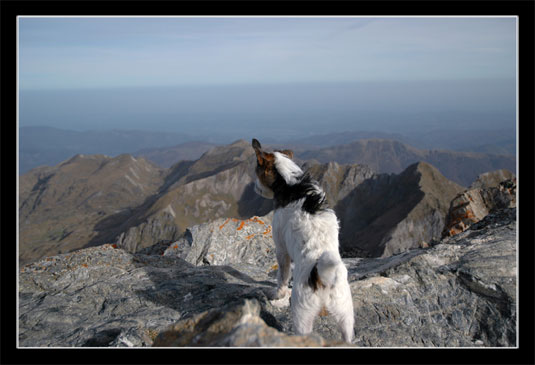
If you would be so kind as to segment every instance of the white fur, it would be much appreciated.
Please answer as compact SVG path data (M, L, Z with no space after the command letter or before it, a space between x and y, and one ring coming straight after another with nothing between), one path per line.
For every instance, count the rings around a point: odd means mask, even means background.
M274 194L272 190L266 187L259 181L258 176L255 181L255 184L254 189L256 193L267 199L272 199L274 198Z
M276 247L276 255L279 267L277 278L278 283L277 298L281 298L289 293L288 285L291 273L291 260L294 264L293 275L293 286L291 294L291 304L292 316L295 329L298 334L306 334L312 331L314 319L324 306L336 320L344 340L348 343L352 341L354 333L353 327L354 321L353 302L347 278L347 270L342 261L338 249L338 237L339 225L334 211L329 209L320 211L315 214L310 214L301 209L304 199L302 199L275 210L273 218L273 237ZM278 171L287 182L294 181L302 174L301 169L292 161L279 153L275 153L275 165ZM311 271L316 263L319 277L325 287L314 291L308 283ZM257 181L257 188L263 192L270 190ZM324 193L318 185L318 192Z
M280 175L281 175L288 185L292 185L297 183L299 178L303 173L300 167L296 164L289 158L285 155L279 152L274 152L275 159L274 163L276 168Z

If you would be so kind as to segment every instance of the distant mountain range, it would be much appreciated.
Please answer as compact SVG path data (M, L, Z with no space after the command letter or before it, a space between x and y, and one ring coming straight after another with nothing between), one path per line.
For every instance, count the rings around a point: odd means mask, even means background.
M216 144L204 142L191 141L193 142L187 142L171 147L149 148L139 150L132 155L142 157L155 163L161 167L168 168L180 161L186 160L190 160L190 161L198 159L205 152L216 146Z
M298 157L305 160L313 159L325 163L331 161L335 161L342 164L353 163L367 164L375 171L383 173L399 173L412 164L420 161L424 161L438 168L445 177L457 183L467 187L482 173L500 169L507 169L516 173L516 159L512 156L438 150L420 150L398 141L373 139L371 140L361 140L338 146L300 152L296 153Z
M136 151L150 148L171 147L189 141L191 137L184 134L176 133L152 132L128 130L87 131L81 132L41 126L43 127L21 127L19 131L19 163L20 175L33 168L41 166L53 166L72 157L77 154L99 154L111 156L117 156L124 153L135 154Z
M175 133L132 130L73 131L41 126L42 127L21 127L19 133L20 140L19 159L20 174L24 174L33 168L41 166L53 166L78 154L101 154L114 157L127 152L135 156L142 156L166 168L181 160L195 160L213 146L227 144L231 141L212 136L193 136L182 133ZM357 141L375 139L398 141L413 148L428 150L445 150L514 156L516 155L516 142L514 130L476 130L472 131L450 130L428 130L408 136L397 133L390 133L375 131L349 131L303 137L297 139L280 141L267 137L261 139L272 146L291 147L299 153L350 144ZM242 136L248 140L254 136ZM337 162L343 163L344 159Z
M19 196L20 206L20 235L19 250L21 263L27 263L42 257L106 243L114 243L134 252L161 242L173 242L182 236L188 227L220 218L247 218L266 215L272 210L272 201L262 198L253 191L255 157L249 141L240 140L229 145L213 147L194 161L181 161L166 169L157 166L144 158L124 154L113 158L102 155L77 155L54 167L40 167L20 176ZM418 245L440 235L449 202L464 188L446 178L438 169L425 162L416 162L404 167L400 174L379 173L365 164L357 163L339 164L335 162L323 163L312 160L297 159L325 189L330 205L335 209L341 222L341 245L346 255L373 256L389 255ZM374 140L364 142L376 146L372 151L382 151L404 153L422 153L398 142ZM478 165L479 160L462 153L458 161L468 160L472 170L483 169L487 165ZM321 158L330 150L320 149L315 156ZM391 160L394 167L403 166L398 160ZM351 150L351 145L342 148Z

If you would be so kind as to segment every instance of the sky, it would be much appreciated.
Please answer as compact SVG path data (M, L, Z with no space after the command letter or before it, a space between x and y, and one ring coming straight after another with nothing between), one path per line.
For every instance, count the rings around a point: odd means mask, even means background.
M202 138L219 134L230 140L260 133L278 140L308 134L323 134L331 131L364 130L411 133L439 128L508 129L514 133L516 102L516 17L19 17L19 126L46 126L73 130L136 129L187 133Z
M218 85L319 82L514 79L516 74L516 17L479 18L469 17L307 17L163 17L123 17L20 17L19 22L19 88L23 90L78 89L151 86Z

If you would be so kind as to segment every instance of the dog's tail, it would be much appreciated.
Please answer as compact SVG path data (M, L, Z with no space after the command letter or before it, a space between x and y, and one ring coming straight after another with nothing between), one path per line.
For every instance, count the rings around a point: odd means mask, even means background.
M308 279L308 283L312 288L315 292L319 288L330 287L335 283L337 274L337 267L341 264L341 260L339 256L334 253L329 251L325 251L320 257L317 262L312 269Z

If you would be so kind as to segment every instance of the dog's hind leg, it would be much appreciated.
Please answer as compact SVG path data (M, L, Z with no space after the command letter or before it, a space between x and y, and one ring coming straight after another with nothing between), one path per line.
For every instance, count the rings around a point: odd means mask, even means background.
M308 296L308 300L304 300L303 296L300 299L299 291L294 289L292 293L292 303L291 307L292 313L292 319L295 331L298 335L302 335L311 333L313 329L313 324L315 318L319 312L320 307L319 302L316 298Z
M277 289L276 298L279 299L284 297L290 294L288 287L289 282L291 274L291 261L290 257L285 249L278 246L276 256L279 268L277 274Z
M333 315L338 325L338 327L342 334L343 340L346 342L351 343L353 339L354 335L354 314L353 307L352 303L347 300L352 300L349 298L343 302L329 308L329 312Z

